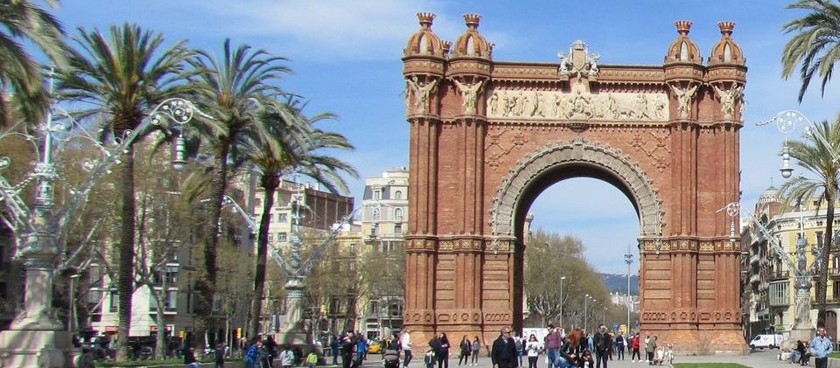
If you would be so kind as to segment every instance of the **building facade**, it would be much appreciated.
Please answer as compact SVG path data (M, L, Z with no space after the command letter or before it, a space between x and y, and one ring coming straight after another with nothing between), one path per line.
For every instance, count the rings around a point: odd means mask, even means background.
M805 240L804 259L810 272L816 273L815 265L820 249L826 240L825 231L825 205L820 206L818 202L809 201L799 206L784 206L778 190L771 186L761 195L754 211L755 220L746 224L744 228L742 262L743 312L745 319L745 334L749 337L763 333L782 333L791 329L795 321L796 292L794 286L796 274L795 266L798 257L797 244L801 237ZM837 336L837 313L840 309L840 264L839 254L835 251L819 260L826 259L829 263L827 294L826 330L832 336ZM810 317L815 327L817 319L815 280L810 289L812 307ZM781 247L781 253L773 246L774 241Z
M362 330L368 338L379 339L403 329L404 289L404 268L405 262L403 237L408 225L408 207L409 173L406 167L384 171L381 177L366 178L362 204L361 226L364 248L361 256L366 267L375 268L364 273L369 280L364 280L368 291L360 301L359 316L363 323Z

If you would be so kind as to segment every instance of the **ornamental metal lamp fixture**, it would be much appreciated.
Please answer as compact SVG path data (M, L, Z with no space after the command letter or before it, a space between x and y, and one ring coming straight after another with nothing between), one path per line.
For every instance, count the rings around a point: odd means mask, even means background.
M68 355L57 332L63 330L62 323L57 320L52 312L53 279L57 262L63 255L64 243L70 223L78 211L87 201L95 186L123 156L130 146L141 138L153 125L166 129L178 129L191 120L196 109L192 103L180 98L169 98L155 106L137 129L114 141L120 144L103 143L78 124L71 130L53 120L53 110L62 110L55 105L47 112L46 121L38 126L35 132L19 132L10 130L0 135L0 141L13 135L21 136L32 142L41 142L44 146L36 149L36 153L40 156L33 170L20 183L13 185L2 175L2 171L11 166L12 160L7 157L0 157L0 213L0 219L14 233L16 256L23 264L25 269L25 288L23 308L6 331L0 332L0 366L19 366L62 367ZM78 187L70 189L65 201L58 205L55 200L55 182L61 180L60 168L54 161L54 156L60 153L61 143L80 137L89 141L102 153L102 158L95 161L86 161L82 166L89 174L87 180ZM24 200L25 188L32 182L36 187L34 203L31 208Z

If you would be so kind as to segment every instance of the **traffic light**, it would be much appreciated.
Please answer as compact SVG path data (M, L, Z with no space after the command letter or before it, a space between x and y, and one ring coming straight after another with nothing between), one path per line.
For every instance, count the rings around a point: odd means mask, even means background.
M236 328L236 338L239 339L241 338L242 328Z

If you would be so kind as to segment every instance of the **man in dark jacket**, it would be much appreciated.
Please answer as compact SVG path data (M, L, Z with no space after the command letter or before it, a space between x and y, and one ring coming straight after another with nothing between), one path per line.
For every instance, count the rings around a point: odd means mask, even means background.
M515 368L517 360L516 355L515 341L511 337L509 328L506 327L501 330L500 336L493 342L491 355L493 359L494 365L499 368Z
M609 336L608 336L605 325L600 324L596 332L593 337L593 344L595 348L596 362L596 367L601 368L603 362L603 368L607 368L607 366L610 344Z

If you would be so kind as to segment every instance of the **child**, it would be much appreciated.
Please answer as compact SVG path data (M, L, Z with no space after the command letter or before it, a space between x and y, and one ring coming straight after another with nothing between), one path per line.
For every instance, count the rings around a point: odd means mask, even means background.
M425 367L428 368L434 368L435 366L436 361L434 352L432 349L428 349L426 353L424 359Z
M314 350L308 354L307 359L306 358L308 368L314 368L318 362L318 356L317 354Z
M673 350L673 346L672 344L668 344L668 348L666 352L665 353L665 362L669 363L667 364L672 364L673 362L674 351Z

